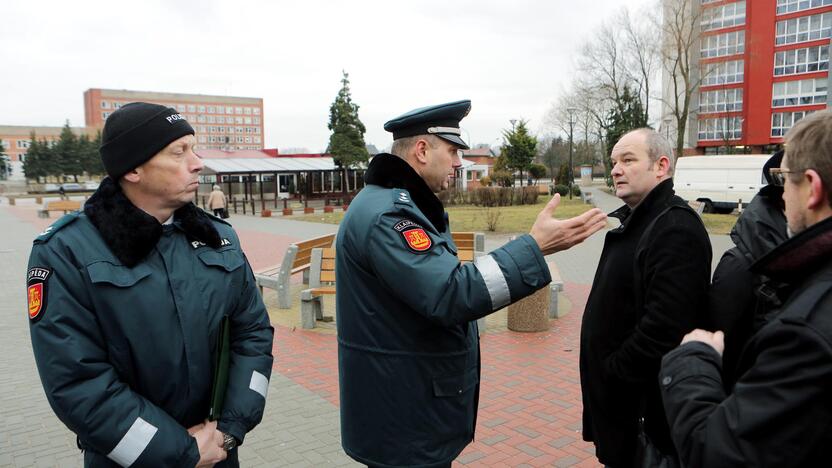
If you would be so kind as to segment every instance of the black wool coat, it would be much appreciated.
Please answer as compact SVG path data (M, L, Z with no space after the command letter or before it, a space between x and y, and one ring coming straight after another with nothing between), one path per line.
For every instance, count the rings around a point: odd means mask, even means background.
M788 287L777 289L784 304L764 327L749 340L740 357L738 379L730 394L726 394L721 377L721 360L719 354L706 343L692 342L679 347L664 358L660 375L657 379L662 387L664 403L682 463L690 467L791 467L828 466L832 455L832 307L832 218L827 218L786 241L753 265L752 272L762 274Z
M672 178L656 186L634 210L624 206L609 215L621 219L622 225L608 232L585 311L581 331L580 367L583 402L583 439L594 442L598 459L606 465L631 466L634 460L640 416L644 418L645 432L664 453L674 454L656 380L662 356L677 346L685 334L703 323L706 312L712 252L708 235L698 215L680 198L674 195Z

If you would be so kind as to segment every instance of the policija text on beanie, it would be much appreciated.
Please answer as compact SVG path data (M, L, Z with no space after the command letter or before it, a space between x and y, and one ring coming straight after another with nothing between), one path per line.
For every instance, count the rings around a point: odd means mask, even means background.
M99 150L105 170L113 180L117 180L123 175L150 159L172 142L186 135L195 133L193 128L175 109L155 104L140 102L134 102L123 106L111 114L106 120L102 134L102 145Z

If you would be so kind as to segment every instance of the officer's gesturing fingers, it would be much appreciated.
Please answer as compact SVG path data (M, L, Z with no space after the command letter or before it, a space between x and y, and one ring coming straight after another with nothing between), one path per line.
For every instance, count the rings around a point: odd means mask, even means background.
M564 250L584 241L588 237L606 226L606 215L597 208L588 211L578 216L564 220L558 220L552 217L560 201L560 195L556 193L538 215L534 224L531 229L530 234L535 240L544 255Z

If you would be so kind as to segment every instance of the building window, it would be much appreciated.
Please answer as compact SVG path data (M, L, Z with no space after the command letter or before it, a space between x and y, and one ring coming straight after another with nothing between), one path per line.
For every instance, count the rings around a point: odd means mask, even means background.
M245 143L250 144L252 143L251 139L252 138L248 136L246 137L245 138Z
M19 153L17 157L19 162L24 163L27 155L26 153Z
M237 114L241 114L243 113L242 108L243 107L236 107L235 109L235 113Z
M741 111L743 106L743 88L733 88L729 89L724 89L700 92L700 101L699 112L702 113L728 112Z
M206 137L204 135L200 135L198 138L199 143L206 143Z
M208 106L207 108L207 112L212 114L215 113L215 107L213 106Z
M109 103L106 101L101 101L100 105L102 109L109 109Z
M701 41L701 58L718 57L744 53L745 31L735 31L727 33L703 37Z
M31 141L29 140L17 140L16 143L16 148L19 149L27 149L30 147Z
M746 1L739 1L741 2L730 3L717 7L706 9L703 12L701 23L700 23L702 31L705 31L735 26L745 24L746 12Z
M192 113L196 112L196 106L194 105L188 105L188 112Z
M774 68L774 75L777 76L797 74L828 70L829 64L829 46L825 45L785 51L775 53Z
M721 118L699 119L698 138L700 141L713 140L736 140L742 138L742 119L739 117L725 117Z
M253 114L256 115L260 115L261 113L261 111L259 107L255 107L254 109L253 107Z
M242 124L243 120L243 118L241 117L235 117L235 123L240 124Z
M244 138L242 136L238 136L237 138L236 136L236 142L238 143L242 143L244 142Z
M825 6L832 5L832 0L777 0L777 5L776 14L783 14L806 10Z
M259 137L254 137L254 143L260 144L261 142L261 138Z
M258 117L253 117L252 120L253 123L257 125L261 124L260 123L260 118Z
M775 44L780 45L796 43L821 39L830 37L830 32L832 32L832 13L824 13L810 16L805 16L777 22L776 27L776 37Z
M244 114L247 115L251 115L251 108L247 107L245 107L244 110Z
M261 133L260 132L260 128L259 127L255 127L254 129L254 133L257 134Z
M723 84L740 83L744 82L744 60L734 60L736 61L716 62L705 64L705 71L701 86L706 86Z
M785 112L772 114L772 118L771 137L783 137L789 129L797 122L804 117L815 111L807 111Z
M177 104L176 108L178 112L185 112L186 110L186 106L183 104Z
M772 107L782 107L821 104L826 104L827 100L827 78L820 78L818 79L812 79L796 81L778 82L773 84L772 101Z
M109 117L110 113L108 112L102 112L102 120L106 120Z
M201 113L205 113L206 110L204 105L199 105L198 108L198 112Z
M249 126L252 122L251 121L251 117L244 117L244 122L245 124L249 124Z

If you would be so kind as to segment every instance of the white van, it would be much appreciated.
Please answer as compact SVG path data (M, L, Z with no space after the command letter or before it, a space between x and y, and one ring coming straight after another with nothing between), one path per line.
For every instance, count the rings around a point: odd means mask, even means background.
M676 194L687 201L699 201L704 203L704 212L730 212L741 203L745 207L761 188L767 183L761 170L771 155L734 155L730 156L714 155L711 156L690 156L677 159L674 175L674 187Z

